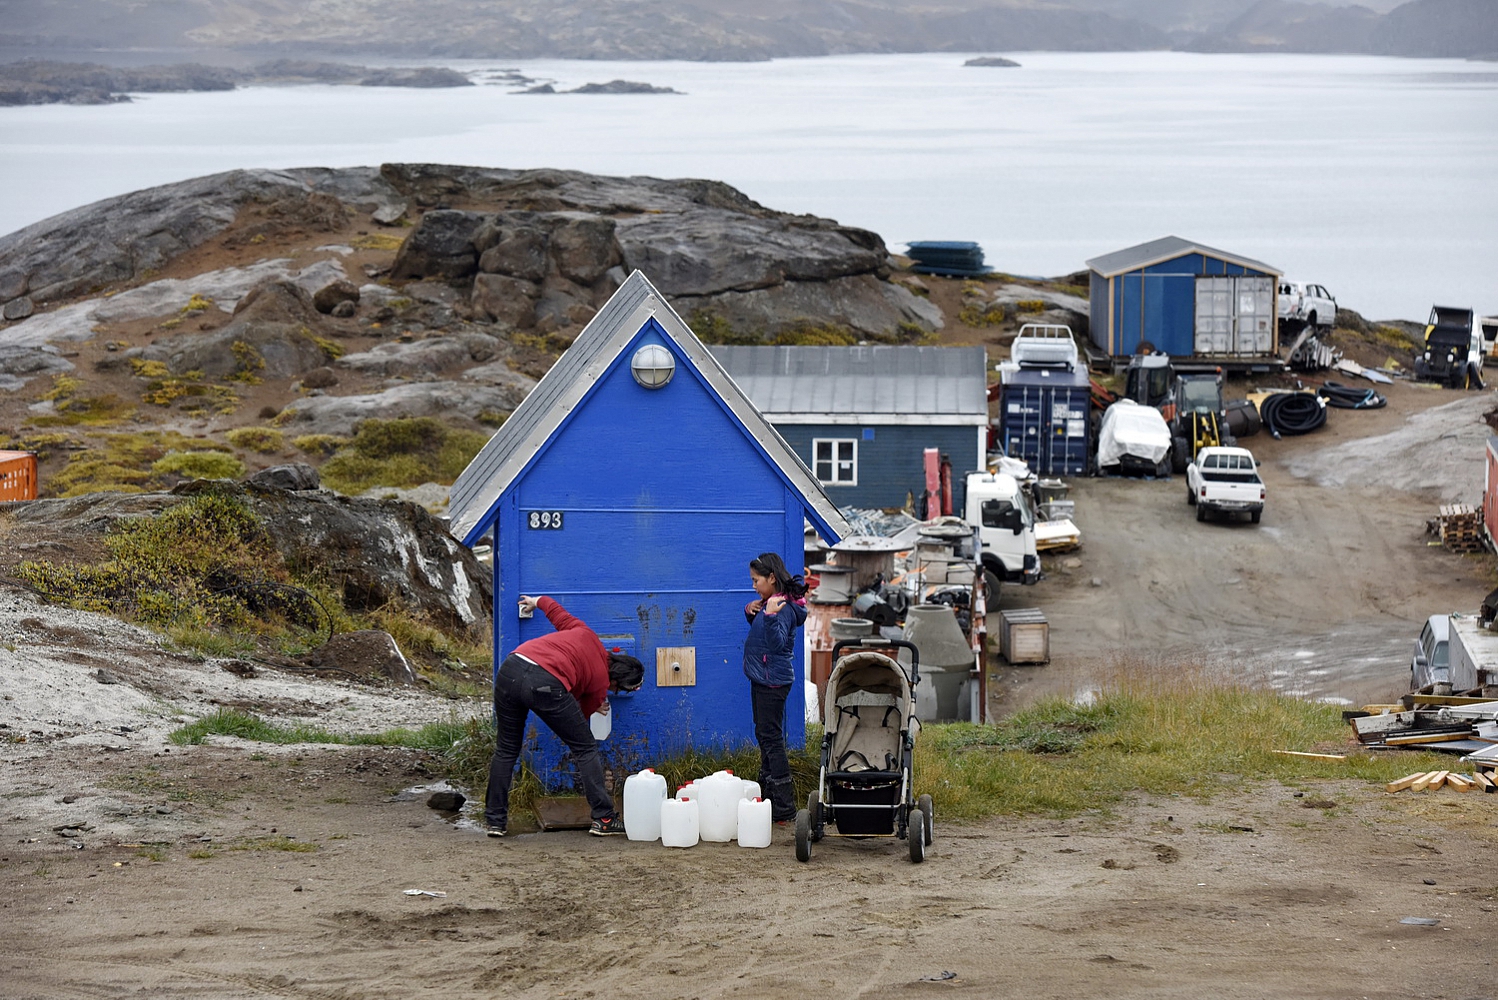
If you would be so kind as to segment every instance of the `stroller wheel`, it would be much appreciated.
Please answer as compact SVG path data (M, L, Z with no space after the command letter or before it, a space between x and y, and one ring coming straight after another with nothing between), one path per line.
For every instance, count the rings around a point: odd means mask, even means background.
M820 841L824 837L825 827L825 821L818 791L814 790L808 794L807 812L810 818L810 835L813 843Z
M797 812L795 827L795 837L796 859L801 862L810 862L812 838L811 833L811 816L808 810L803 809Z
M926 843L928 847L934 843L933 827L934 809L932 798L929 794L922 794L917 801L917 807L922 814L922 823Z
M910 859L914 863L920 863L925 860L926 848L925 826L923 815L912 808L907 837Z

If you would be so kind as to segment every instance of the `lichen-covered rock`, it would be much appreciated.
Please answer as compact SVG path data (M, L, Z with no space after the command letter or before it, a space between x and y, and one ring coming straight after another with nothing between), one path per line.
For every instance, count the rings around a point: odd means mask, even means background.
M360 421L371 418L385 419L420 417L435 417L476 426L475 419L482 413L508 413L514 410L534 383L464 385L451 382L435 381L398 385L378 393L344 396L323 395L296 400L284 409L277 421L298 434L319 433L351 436Z
M320 489L320 476L316 468L305 463L297 462L270 467L253 474L245 481L256 486L297 491Z
M237 303L231 323L211 333L170 338L149 346L141 353L145 359L163 361L176 375L196 370L211 378L239 377L244 379L267 377L292 378L328 363L327 345L318 343L317 331L321 319L307 290L289 281L271 280L255 287Z
M392 266L391 276L396 279L420 278L450 280L468 278L477 270L478 258L472 239L482 221L477 213L445 210L427 212L403 243Z
M125 518L154 516L197 495L208 493L239 499L248 506L286 566L297 572L320 576L341 593L346 606L355 611L374 610L396 601L407 610L481 641L487 635L492 603L492 575L425 509L409 502L349 497L326 491L293 491L220 481L194 481L181 484L169 493L94 493L72 498L29 501L8 505L5 514L36 544L55 539L67 551L98 550L91 541Z
M345 279L338 279L320 288L312 296L313 304L317 311L324 314L331 314L338 305L345 302L358 303L360 296L359 287Z
M535 300L539 298L541 291L539 286L529 281L503 274L484 273L475 276L471 302L475 308L492 320L512 327L523 328L531 325L535 318Z

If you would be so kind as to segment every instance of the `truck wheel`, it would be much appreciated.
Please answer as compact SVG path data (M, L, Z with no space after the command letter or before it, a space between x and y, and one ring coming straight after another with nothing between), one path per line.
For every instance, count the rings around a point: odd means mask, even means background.
M1178 474L1184 473L1189 462L1189 446L1184 436L1177 436L1172 438L1171 457L1172 471Z
M994 613L999 604L1000 597L1001 579L990 569L985 567L983 572L985 587L985 606L990 614Z
M1250 514L1251 523L1258 524L1261 520L1262 510L1252 510Z
M1206 520L1206 507L1200 504L1196 504L1196 519L1198 522L1202 522Z

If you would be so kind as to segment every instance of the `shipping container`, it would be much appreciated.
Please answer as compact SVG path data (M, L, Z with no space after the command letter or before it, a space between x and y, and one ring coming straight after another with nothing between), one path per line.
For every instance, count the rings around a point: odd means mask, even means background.
M37 498L38 483L36 455L28 452L0 451L0 502L29 500Z
M1002 390L1000 441L1003 454L1024 460L1038 476L1084 475L1087 470L1090 441L1090 381L1087 367L1079 365L1075 368L1022 368L1010 375Z

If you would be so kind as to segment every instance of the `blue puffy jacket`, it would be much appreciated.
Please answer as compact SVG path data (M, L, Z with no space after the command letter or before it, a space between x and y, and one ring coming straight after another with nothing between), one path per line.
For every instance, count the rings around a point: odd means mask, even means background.
M784 606L774 615L767 615L762 609L751 619L750 630L745 642L743 667L745 675L754 682L769 686L785 686L794 682L794 648L796 628L804 624L806 617L806 605L787 598Z

